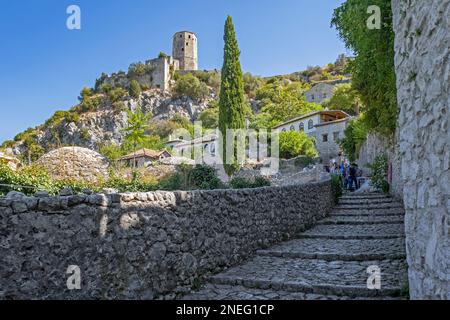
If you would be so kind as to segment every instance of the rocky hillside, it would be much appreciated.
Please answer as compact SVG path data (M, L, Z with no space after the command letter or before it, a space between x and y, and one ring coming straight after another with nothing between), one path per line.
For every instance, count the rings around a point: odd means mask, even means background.
M137 98L126 95L117 101L113 102L107 96L102 94L91 97L89 101L96 101L95 111L82 111L83 103L73 108L69 111L62 111L58 112L44 124L33 129L28 130L16 136L15 141L8 141L4 143L4 147L11 147L16 155L27 158L30 150L32 160L36 160L42 153L61 146L81 146L98 151L101 146L112 144L121 144L124 137L123 129L127 126L128 115L127 110L134 111L139 106L144 113L151 113L155 120L168 120L177 115L188 119L192 121L196 120L199 114L206 109L215 96L213 90L203 99L197 100L187 96L175 97L173 93L156 89L152 89L141 92Z
M35 161L46 152L64 146L79 146L98 151L105 145L119 145L123 142L125 134L123 130L128 125L128 110L135 111L139 106L143 112L152 115L154 121L159 122L159 128L169 128L165 132L166 136L159 135L162 142L167 136L167 132L170 132L170 121L175 115L186 124L198 119L204 110L212 109L207 115L213 124L217 119L217 99L220 86L220 71L197 71L192 74L172 73L169 90L151 89L145 73L151 72L144 64L139 63L130 65L128 73L122 72L112 75L128 81L117 81L112 83L105 80L109 78L103 73L92 88L85 88L81 91L79 99L80 103L66 111L56 111L54 115L43 124L20 133L11 141L4 142L2 147L12 149L15 154L27 162ZM292 114L286 113L287 118L314 110L321 106L309 106L304 100L303 93L310 88L313 78L332 79L342 77L345 62L341 56L336 62L323 67L314 67L302 72L289 75L264 78L252 76L248 73L244 75L244 85L249 107L248 112L254 127L269 127L286 119L279 118L280 113L275 106L283 106L285 101L279 101L280 97L287 97Z

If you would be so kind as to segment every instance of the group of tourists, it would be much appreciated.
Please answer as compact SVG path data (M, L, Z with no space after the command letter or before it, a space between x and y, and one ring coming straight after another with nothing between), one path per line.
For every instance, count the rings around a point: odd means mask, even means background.
M347 160L339 162L340 164L332 160L329 169L330 173L339 175L343 184L344 189L352 191L359 189L358 177L362 177L362 171L355 162L350 164Z

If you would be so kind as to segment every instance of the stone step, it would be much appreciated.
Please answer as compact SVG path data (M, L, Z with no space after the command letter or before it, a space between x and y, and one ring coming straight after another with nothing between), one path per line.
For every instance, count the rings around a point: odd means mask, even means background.
M390 203L370 204L364 204L346 205L340 204L335 207L336 210L348 209L349 210L371 210L390 209L394 209L392 208L399 209L403 209L403 205L401 203L395 202L394 203Z
M386 198L384 199L341 199L339 202L340 205L366 205L373 204L371 205L390 203L400 203L396 200L391 198Z
M318 222L318 224L325 225L348 224L354 225L375 224L399 224L397 223L404 224L404 215L392 215L388 216L376 215L362 215L364 216L359 215L347 216L343 215L341 216L333 216L325 219Z
M404 209L402 208L392 208L388 209L378 209L362 210L344 209L334 210L330 215L331 217L336 216L391 216L404 215Z
M299 235L299 238L331 239L392 239L402 237L404 237L404 224L395 224L351 225L345 225L318 225L311 229Z
M405 244L404 239L400 238L394 239L366 240L346 240L324 239L296 239L273 247L268 249L258 251L258 255L288 258L317 259L329 261L334 261L338 260L345 261L384 260L406 259L405 248Z
M277 291L268 289L258 289L241 286L214 284L208 283L201 288L198 292L194 292L183 297L182 300L243 300L351 300L377 300L381 298L373 297L352 297L346 296L326 295L298 292L290 292L281 290ZM405 300L405 298L399 297L382 297L382 299L391 300Z
M346 193L340 198L343 199L379 199L392 198L391 196L379 193L370 193L360 194L350 193Z
M352 297L379 297L388 296L395 297L400 295L407 276L406 262L402 260L366 261L328 261L313 259L296 259L259 256L245 264L228 270L210 278L210 283L219 285L242 286L249 288L278 291L300 292L312 294L345 296ZM378 266L381 271L381 290L368 290L367 285L368 275L367 270L371 266Z

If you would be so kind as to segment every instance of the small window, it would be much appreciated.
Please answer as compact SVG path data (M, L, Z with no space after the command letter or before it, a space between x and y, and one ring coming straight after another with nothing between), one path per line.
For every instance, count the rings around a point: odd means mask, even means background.
M313 93L311 96L311 100L315 100L315 95Z
M183 51L184 51L184 48L180 49Z
M313 129L314 125L314 123L312 119L308 121L308 129Z
M328 134L324 134L322 135L323 141L324 142L328 142Z
M334 131L333 136L334 141L337 141L339 138L339 134L341 133L337 132L335 132Z
M286 131L285 127L283 130L282 128L282 132L286 132Z
M190 40L191 36L191 35L188 36Z
M295 131L295 127L293 125L290 127L290 131Z
M299 131L304 131L304 124L302 121L299 125Z
M182 38L182 34L180 34L180 38Z
M186 42L186 46L190 45L188 44L190 43Z

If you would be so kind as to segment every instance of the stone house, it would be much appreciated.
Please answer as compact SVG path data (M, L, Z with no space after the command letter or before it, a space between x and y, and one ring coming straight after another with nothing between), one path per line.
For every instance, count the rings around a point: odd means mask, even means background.
M305 93L306 100L311 103L316 103L320 104L324 101L331 98L334 94L334 90L336 86L340 84L348 83L351 81L348 79L344 79L340 80L322 81L314 84L310 90Z
M344 137L344 131L351 117L343 111L337 110L325 110L314 112L292 119L272 128L272 130L276 132L297 131L303 131L315 139L315 145L319 154L319 158L325 163L331 159L336 158L340 155L341 151L338 141Z
M140 168L143 167L147 167L153 164L153 163L172 156L169 152L165 150L157 151L143 148L134 152L124 156L118 159L118 162L126 166L133 167L135 166Z
M4 152L0 151L0 161L5 161L8 166L14 171L20 168L21 164L20 160L15 157L7 152Z
M179 155L177 156L191 158L193 154L193 150L201 148L203 156L208 157L206 156L215 157L218 144L218 134L207 134L202 137L194 139L190 141L178 140L174 140L167 142L174 147L173 148L174 154Z

